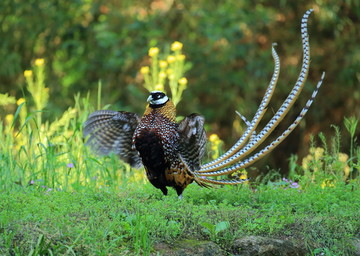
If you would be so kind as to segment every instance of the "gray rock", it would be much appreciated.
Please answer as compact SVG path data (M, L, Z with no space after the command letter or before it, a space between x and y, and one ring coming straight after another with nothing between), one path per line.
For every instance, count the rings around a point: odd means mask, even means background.
M156 255L167 256L224 256L228 255L216 244L210 241L204 241L192 240L186 239L188 240L184 240L178 241L171 245L164 243L159 243L154 246L155 252L156 253L150 254L154 256Z
M360 256L360 239L355 239L352 241L352 245L354 246L354 252L355 254L353 255Z
M300 247L301 246L295 246L292 242L284 240L270 238L257 236L250 236L235 240L233 247L233 251L234 255L239 256L255 256L259 255L266 256L301 256L306 254L306 250L304 246Z

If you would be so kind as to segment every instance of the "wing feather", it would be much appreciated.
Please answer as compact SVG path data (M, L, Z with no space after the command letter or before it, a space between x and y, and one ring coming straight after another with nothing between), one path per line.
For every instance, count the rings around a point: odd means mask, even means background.
M201 164L201 160L205 153L206 147L206 134L204 128L204 117L197 114L192 114L183 119L179 124L178 130L180 135L179 148L180 156L182 160L191 172L193 172L200 169Z
M83 132L84 137L89 136L87 143L91 148L95 152L102 155L107 155L112 152L118 155L120 159L128 163L132 166L137 168L141 166L142 163L137 151L132 146L132 138L135 130L141 118L137 114L123 111L99 110L90 114L84 125Z

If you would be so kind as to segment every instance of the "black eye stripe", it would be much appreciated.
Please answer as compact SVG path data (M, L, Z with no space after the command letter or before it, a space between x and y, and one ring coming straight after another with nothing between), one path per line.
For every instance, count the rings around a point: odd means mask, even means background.
M152 96L152 98L156 100L164 97L166 95L164 93L158 92L157 93L153 93Z

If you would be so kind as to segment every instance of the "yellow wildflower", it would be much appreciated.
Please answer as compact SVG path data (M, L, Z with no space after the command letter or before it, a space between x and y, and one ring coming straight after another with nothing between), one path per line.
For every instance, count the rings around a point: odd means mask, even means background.
M176 55L176 59L180 61L181 61L185 60L186 56L183 54L181 54L177 56Z
M246 173L242 173L239 178L242 179L247 179L247 174Z
M176 59L173 55L169 55L167 58L167 62L170 64L176 61Z
M209 138L209 140L211 143L212 158L215 159L219 157L220 151L220 146L222 142L218 136L217 134L211 134Z
M154 57L158 55L159 51L159 48L155 47L151 47L148 52L148 53L150 57Z
M314 152L314 156L315 160L319 160L323 155L324 151L324 149L320 147L316 147L318 148L315 148Z
M169 75L173 73L173 70L170 68L166 70L166 73Z
M159 78L163 79L166 78L166 73L162 71L159 73Z
M302 166L304 169L308 169L309 168L309 164L313 158L311 155L307 155L307 156L303 158L302 162Z
M142 68L141 66L140 73L143 74L148 74L150 72L150 68L147 66L143 66Z
M327 179L323 181L321 185L321 188L324 189L326 187L335 187L334 182Z
M129 179L130 182L135 182L140 183L138 182L145 183L146 183L147 180L145 176L145 172L133 172L133 174Z
M345 166L343 172L344 170L344 180L346 180L350 173L350 167L347 165Z
M326 184L324 180L321 185L320 185L323 190L326 186Z
M347 154L343 153L338 153L338 158L340 162L346 163L348 159L349 158Z
M187 85L188 81L184 76L182 79L181 77L178 81L179 84L182 85Z
M350 173L350 168L348 164L347 163L347 162L349 158L349 156L347 154L343 153L339 153L338 156L339 161L343 163L344 180L346 180Z
M5 116L5 120L8 125L12 123L14 119L14 118L13 114L8 114Z
M25 70L24 73L24 77L27 78L28 78L32 77L33 73L32 70Z
M169 80L173 80L175 77L175 75L171 73L171 74L168 75Z
M20 105L25 102L25 99L23 98L19 98L16 103L18 104L16 105Z
M156 84L154 89L157 91L164 91L164 88L163 84Z
M176 41L172 43L171 48L172 51L177 51L182 49L183 45L183 44L177 41Z
M43 66L45 62L46 61L42 58L39 58L35 60L35 65L38 66Z
M211 134L209 138L210 143L211 142L215 142L220 140L217 134Z
M220 154L220 148L221 142L222 142L217 134L214 133L210 135L209 140L211 142L210 147L212 154L211 153L211 158L214 159L218 158Z
M312 155L314 155L314 159L317 160L318 160L323 156L324 150L324 149L320 147L315 147L317 148L311 147L313 148L309 148L311 149L309 150Z
M168 65L168 63L166 61L162 60L159 62L159 67L163 69L165 69Z

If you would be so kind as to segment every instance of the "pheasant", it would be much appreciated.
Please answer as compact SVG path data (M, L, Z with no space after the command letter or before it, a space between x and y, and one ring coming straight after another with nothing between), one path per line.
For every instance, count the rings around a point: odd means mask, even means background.
M114 152L121 159L136 168L145 167L147 177L153 186L161 190L165 196L168 192L167 187L173 187L180 198L186 186L194 181L201 186L209 187L213 184L224 185L233 185L243 183L245 179L230 179L220 180L209 177L228 175L251 165L266 155L279 145L295 128L306 114L316 96L325 76L324 72L321 78L307 103L293 123L277 138L257 152L253 153L273 131L286 115L298 97L305 83L309 69L310 52L307 29L308 18L313 10L309 9L304 15L301 24L301 30L303 50L303 64L297 81L286 99L264 128L258 132L255 132L266 110L276 86L280 70L280 61L273 44L272 49L272 54L275 64L274 72L268 87L256 113L251 121L246 120L242 115L238 113L247 125L246 130L234 145L226 152L216 159L201 166L201 160L205 153L206 141L206 134L204 128L204 118L197 114L191 114L178 123L176 121L176 107L165 93L160 91L152 91L147 100L148 104L142 117L134 113L122 111L100 110L90 114L84 125L83 134L89 137L87 143L95 152L105 155Z

